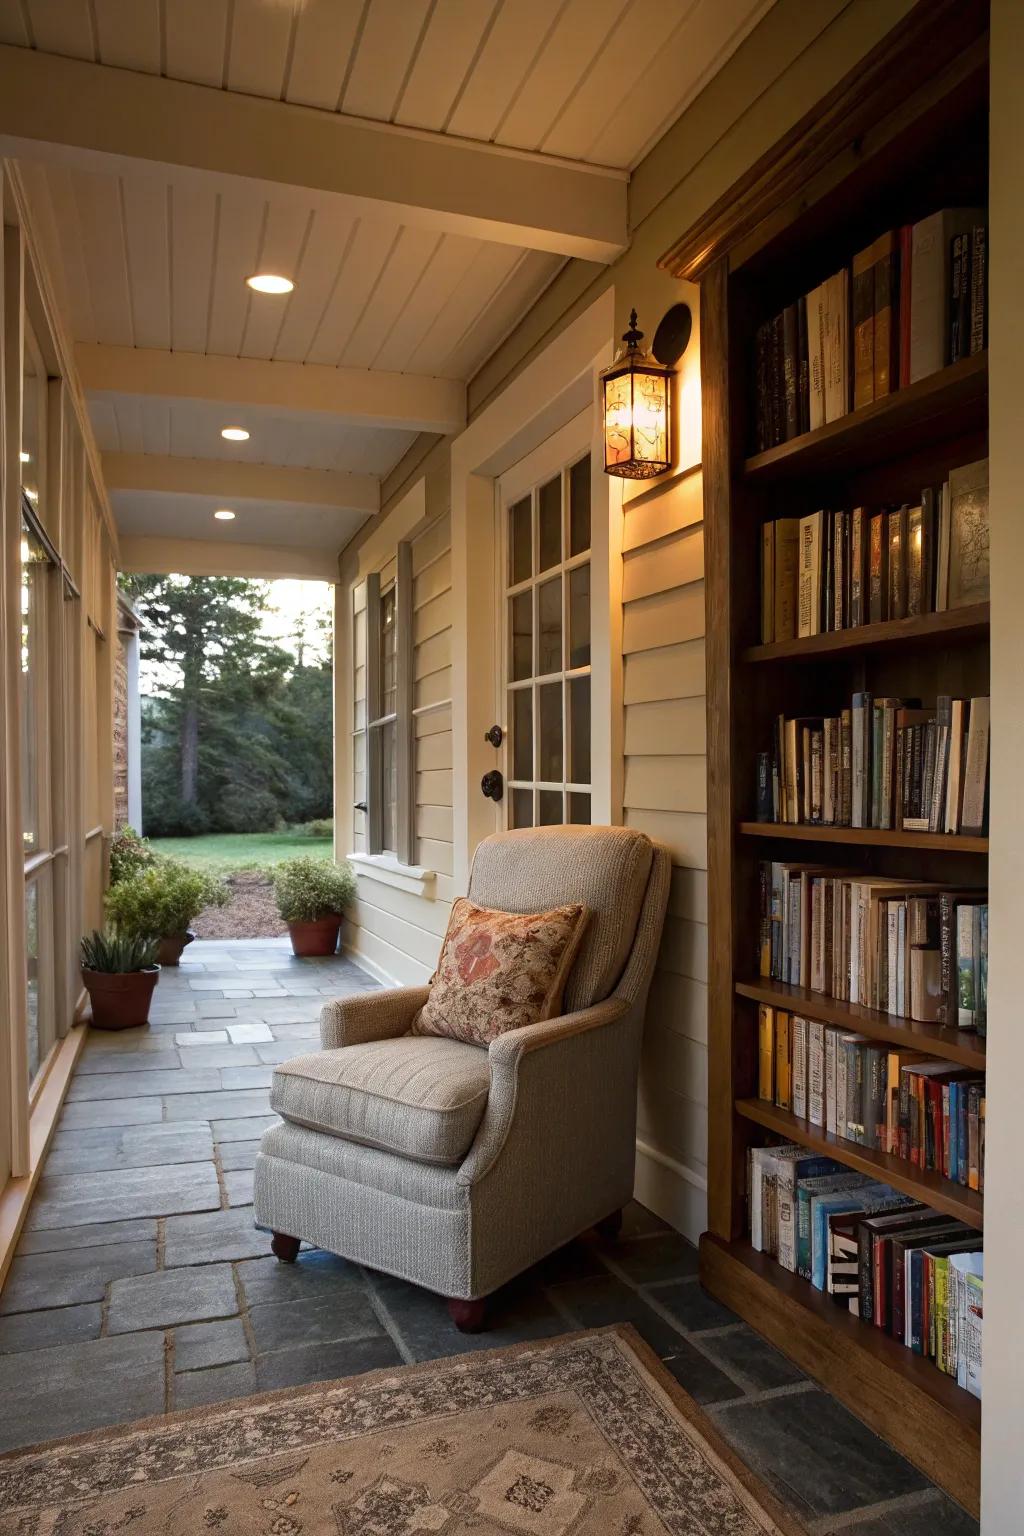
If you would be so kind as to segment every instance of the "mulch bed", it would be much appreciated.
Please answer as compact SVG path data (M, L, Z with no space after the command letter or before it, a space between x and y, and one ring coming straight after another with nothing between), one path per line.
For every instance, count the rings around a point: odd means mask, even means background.
M230 901L226 906L205 909L193 922L192 929L200 939L266 938L284 936L288 928L279 916L275 904L271 880L265 871L241 871L225 877L231 894Z

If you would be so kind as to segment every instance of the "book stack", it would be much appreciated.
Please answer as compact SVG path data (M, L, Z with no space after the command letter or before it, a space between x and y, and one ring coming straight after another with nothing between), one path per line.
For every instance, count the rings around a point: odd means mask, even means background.
M989 600L989 544L988 459L952 469L948 481L936 489L924 488L918 504L877 509L819 510L801 517L784 516L763 524L761 556L761 643L768 644L956 609Z
M990 699L986 696L968 700L941 695L932 709L921 708L916 702L858 692L839 716L777 718L772 751L758 754L757 819L765 822L982 836L986 828L990 735Z
M905 1159L913 1166L932 1171L967 1189L984 1190L985 1076L908 1050L894 1048L768 1005L759 1006L758 1097L846 1141Z
M984 348L987 340L987 235L983 209L944 209L915 224L884 232L841 269L757 328L754 344L753 452L762 452L859 409Z
M975 1396L982 1396L983 1256L981 1235L971 1228L827 1158L813 1156L795 1144L750 1149L749 1168L751 1245L831 1296L837 1305L930 1361Z
M927 1023L944 1024L985 1035L987 1028L988 897L980 890L941 890L933 885L872 875L861 877L816 866L776 861L760 865L760 974L841 1000Z

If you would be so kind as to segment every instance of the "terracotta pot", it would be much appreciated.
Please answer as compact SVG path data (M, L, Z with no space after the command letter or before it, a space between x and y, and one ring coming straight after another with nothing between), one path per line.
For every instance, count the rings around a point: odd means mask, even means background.
M160 966L156 965L143 971L120 974L93 971L82 968L82 978L90 998L93 1028L118 1030L147 1024L152 997L159 976Z
M158 952L158 961L161 966L178 966L183 949L194 940L195 934L189 930L182 933L162 938L159 943Z
M321 957L333 955L337 949L340 927L342 919L340 914L330 914L313 921L288 923L293 953L301 957Z

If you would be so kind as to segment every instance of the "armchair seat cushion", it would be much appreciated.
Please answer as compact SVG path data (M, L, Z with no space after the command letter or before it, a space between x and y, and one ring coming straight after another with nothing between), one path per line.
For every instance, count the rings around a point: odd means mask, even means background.
M270 1106L287 1121L300 1126L427 1163L452 1166L462 1161L474 1138L486 1106L490 1082L488 1052L472 1045L446 1038L402 1036L293 1058L274 1070Z

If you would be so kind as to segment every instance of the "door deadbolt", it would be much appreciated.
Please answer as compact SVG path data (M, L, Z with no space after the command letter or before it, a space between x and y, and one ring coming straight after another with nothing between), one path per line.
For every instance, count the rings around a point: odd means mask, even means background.
M485 741L495 748L500 748L503 740L503 732L500 725L494 723L485 734Z
M502 799L504 787L503 775L497 770L491 770L483 775L481 782L481 790L484 796L498 802Z

